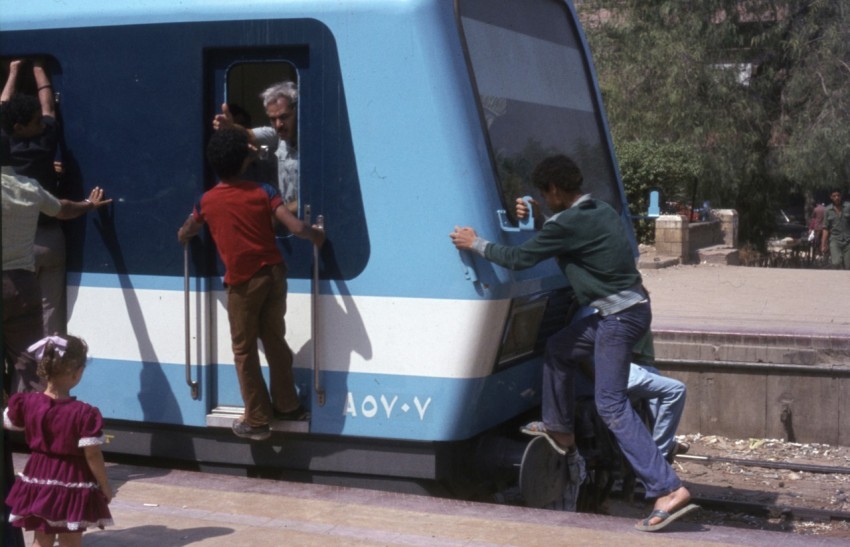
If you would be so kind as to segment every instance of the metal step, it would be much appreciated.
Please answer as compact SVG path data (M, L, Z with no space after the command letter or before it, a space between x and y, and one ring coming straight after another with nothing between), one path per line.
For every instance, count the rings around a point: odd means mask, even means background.
M206 425L209 427L217 427L230 429L234 421L242 416L244 409L243 407L229 406L220 406L213 409L211 413L206 416ZM273 420L270 424L270 429L277 432L300 433L309 433L310 428L310 424L308 420L301 421L283 420Z

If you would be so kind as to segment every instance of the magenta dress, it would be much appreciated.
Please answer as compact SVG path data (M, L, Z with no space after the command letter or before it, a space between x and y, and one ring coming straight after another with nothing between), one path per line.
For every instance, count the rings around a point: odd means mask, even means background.
M96 526L100 528L113 523L106 499L86 461L83 447L102 444L102 417L98 409L73 398L56 400L41 393L17 393L10 398L4 416L4 427L9 430L23 430L31 453L22 473L18 474L6 501L11 510L10 522L16 526L48 533L82 532L88 527Z

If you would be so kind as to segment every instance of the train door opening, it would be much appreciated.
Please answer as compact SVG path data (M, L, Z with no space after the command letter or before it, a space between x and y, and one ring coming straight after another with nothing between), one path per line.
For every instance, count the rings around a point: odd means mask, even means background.
M286 119L278 122L288 124L289 129L285 140L276 134L266 111L264 92L276 86L291 84L296 94L298 89L298 74L294 65L284 61L263 61L259 62L237 62L228 67L224 84L224 101L235 123L254 131L255 144L258 148L258 156L243 177L258 182L267 182L276 186L292 212L297 215L300 209L298 141L298 105L297 101L284 115ZM289 235L281 232L282 237Z
M300 66L305 64L307 52L300 47L289 51L245 50L208 52L206 82L208 122L211 131L213 117L226 109L235 123L252 131L258 151L256 159L243 175L245 179L267 183L278 189L290 211L298 217L309 211L309 205L303 204L300 177L299 115L300 107ZM210 284L207 325L210 333L210 375L211 410L207 417L207 426L230 427L234 420L242 416L244 407L233 360L226 304L226 290L218 281L223 273L223 266L217 258L210 257L217 265ZM273 120L268 117L263 94L265 90L281 85L295 89L295 101L285 115L286 120ZM303 250L284 229L279 227L277 233L278 245L287 263L296 260L304 262ZM292 346L293 323L310 323L311 318L303 317L305 310L293 305L291 292L287 299L287 341ZM281 421L270 424L273 431L309 432L308 421ZM269 380L264 351L260 342L260 362L267 385ZM205 190L218 183L211 171L206 176ZM206 249L215 254L214 243L207 241ZM287 131L277 131L281 123L290 124ZM289 271L291 289L293 273L297 278L298 273ZM312 386L297 385L302 391Z

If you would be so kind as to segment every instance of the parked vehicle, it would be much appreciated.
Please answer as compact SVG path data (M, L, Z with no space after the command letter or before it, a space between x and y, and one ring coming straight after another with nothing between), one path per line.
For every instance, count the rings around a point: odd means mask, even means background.
M801 220L791 215L781 208L775 216L776 222L774 233L774 238L779 239L789 238L796 239L805 238L808 233L808 229L803 220Z

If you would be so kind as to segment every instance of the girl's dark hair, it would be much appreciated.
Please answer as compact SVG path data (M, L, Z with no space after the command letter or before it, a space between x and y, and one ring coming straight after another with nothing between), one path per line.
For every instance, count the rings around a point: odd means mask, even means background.
M86 366L88 347L84 340L74 336L68 335L63 337L67 340L67 345L64 353L61 357L55 345L52 341L47 342L42 359L39 361L37 371L38 376L45 380L68 373L72 373Z

